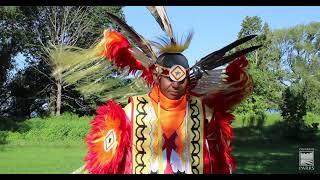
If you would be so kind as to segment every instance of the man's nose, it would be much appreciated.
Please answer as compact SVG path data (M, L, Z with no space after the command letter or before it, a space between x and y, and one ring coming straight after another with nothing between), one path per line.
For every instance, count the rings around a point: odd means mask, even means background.
M172 87L174 88L178 88L179 86L179 82L175 81L172 82Z

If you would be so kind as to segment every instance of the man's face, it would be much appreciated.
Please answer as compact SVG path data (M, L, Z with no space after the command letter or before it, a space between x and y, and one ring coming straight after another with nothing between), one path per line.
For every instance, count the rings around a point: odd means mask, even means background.
M159 87L161 92L168 98L173 100L177 100L181 98L184 94L185 96L187 83L187 78L184 79L184 80L177 82L172 80L168 77L164 76L160 76L159 83Z

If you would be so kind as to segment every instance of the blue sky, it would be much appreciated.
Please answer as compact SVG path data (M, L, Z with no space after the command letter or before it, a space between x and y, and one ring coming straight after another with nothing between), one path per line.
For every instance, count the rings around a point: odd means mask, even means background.
M193 30L195 34L189 48L184 53L189 60L190 65L193 65L195 61L203 57L209 53L218 49L232 42L237 39L237 35L241 27L241 23L245 16L258 16L262 18L263 22L267 22L272 30L275 29L291 27L300 24L306 24L315 21L320 22L320 6L247 6L168 6L167 9L167 13L171 21L175 33L180 37L187 34L190 30ZM134 27L135 30L149 40L156 40L157 35L165 35L145 6L127 6L123 9L128 24ZM24 67L24 57L21 55L17 55L16 59L18 63L18 68Z
M209 53L222 47L232 42L237 39L237 35L240 30L242 20L247 16L260 16L263 22L267 22L272 30L282 28L286 28L301 24L307 24L313 21L317 21L320 22L320 6L248 6L168 6L167 9L167 13L170 19L175 33L180 37L187 34L190 30L193 30L195 34L189 48L184 53L189 60L191 66L197 60L198 60ZM126 6L124 9L124 13L128 24L134 27L135 30L146 38L152 40L156 40L157 35L164 35L164 34L152 16L144 6Z

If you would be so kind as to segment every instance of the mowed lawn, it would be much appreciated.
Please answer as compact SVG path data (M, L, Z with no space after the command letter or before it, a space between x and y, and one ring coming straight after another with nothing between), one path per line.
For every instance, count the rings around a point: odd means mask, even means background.
M87 131L88 120L79 120L75 117L64 116L59 120L52 119L47 121L37 119L31 120L27 123L29 130L25 131L8 133L8 136L3 138L2 143L0 137L0 174L70 174L84 164L83 160L87 150L83 138ZM264 134L254 131L253 133L247 128L242 126L242 122L239 120L233 124L235 138L233 142L233 151L237 164L236 174L296 174L305 173L320 174L320 130L315 142L311 142L303 144L286 140L278 136L280 129L273 131L265 131ZM314 148L314 171L303 171L299 170L299 148ZM268 116L265 128L269 127L279 121L279 115ZM46 137L48 140L44 138L40 138L40 136Z
M253 131L248 128L243 128L243 125L247 125L248 122L243 121L240 115L232 124L234 128L234 134L235 136L233 144L233 154L237 162L237 171L234 173L245 174L284 174L303 174L305 173L320 174L320 130L318 130L317 141L307 143L290 141L281 137L280 138L281 129L270 130L272 126L280 122L282 118L279 113L274 114L267 114L266 122L264 122L264 132L262 133L256 130ZM314 148L314 171L299 170L299 148ZM314 122L319 122L319 117L312 119L307 119L306 123L310 124Z
M237 162L237 169L236 174L274 174L272 173L281 174L316 173L320 175L320 143L314 144L313 143L304 145L286 142L285 141L279 142L268 142L256 140L239 141L235 140L233 153ZM0 174L68 174L80 167L83 163L83 159L86 149L85 145L75 145L48 144L30 145L9 145L0 145ZM314 156L315 160L315 171L299 171L299 148L315 148Z
M67 174L71 173L78 168L83 165L83 158L85 154L86 150L85 145L74 145L76 144L70 145L53 144L23 145L0 145L0 173L3 174Z
M302 144L300 143L290 142L283 140L271 140L259 139L249 140L251 139L243 140L235 140L233 146L233 153L237 162L237 171L234 173L245 174L303 174L307 173L314 174L320 174L320 143L319 138L317 142ZM299 170L299 148L314 148L314 166L315 170L313 171Z

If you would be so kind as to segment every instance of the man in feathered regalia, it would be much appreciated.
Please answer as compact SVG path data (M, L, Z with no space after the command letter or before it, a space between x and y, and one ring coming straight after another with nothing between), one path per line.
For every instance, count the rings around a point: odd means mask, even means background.
M231 154L231 149L233 133L231 123L234 117L231 113L232 108L252 92L252 80L247 71L248 62L244 55L256 49L261 46L255 46L226 55L226 53L241 44L255 37L254 35L240 39L221 49L211 53L197 61L194 65L190 66L187 59L182 53L189 46L193 33L190 33L184 42L177 42L172 29L164 7L152 6L148 8L168 37L162 37L161 43L154 42L150 43L115 15L108 13L109 19L117 24L128 35L128 39L119 32L111 30L105 30L103 39L94 49L84 51L87 55L106 58L120 71L128 68L130 73L141 72L140 76L151 90L147 94L131 96L127 105L123 108L113 100L108 101L96 110L96 115L91 122L91 129L86 139L88 151L85 157L85 165L73 173L138 174L173 174L177 173L194 174L230 174L236 169L236 163ZM85 54L77 52L79 56L85 57Z

